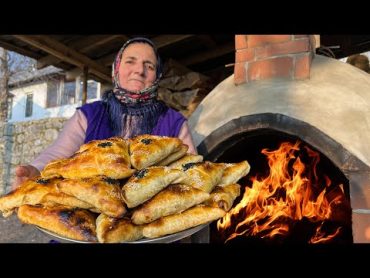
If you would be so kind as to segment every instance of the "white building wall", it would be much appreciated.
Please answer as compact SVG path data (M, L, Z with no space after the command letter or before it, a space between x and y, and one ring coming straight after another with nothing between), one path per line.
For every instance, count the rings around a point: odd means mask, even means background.
M46 97L47 87L45 82L36 84L10 90L11 93L15 95L13 99L12 112L12 116L9 122L23 121L34 120L43 118L47 117L47 112L45 108L46 102ZM33 93L33 102L32 115L29 117L25 117L26 105L27 94Z
M47 88L47 82L42 83L26 86L10 90L11 93L15 95L13 99L12 110L12 116L9 122L15 122L36 120L48 118L59 117L63 117L67 118L71 117L74 113L77 107L82 106L82 100L74 104L70 104L51 108L46 108ZM26 107L26 100L29 93L33 93L33 106L32 115L29 117L25 117ZM99 82L97 85L97 98L92 99L88 99L87 102L90 103L99 100L101 95L101 85Z

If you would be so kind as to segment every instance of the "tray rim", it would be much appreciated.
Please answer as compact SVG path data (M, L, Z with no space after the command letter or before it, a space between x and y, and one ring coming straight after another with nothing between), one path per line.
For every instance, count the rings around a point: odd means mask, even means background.
M135 241L129 241L119 242L117 243L124 244L131 244L154 243L169 243L174 242L189 236L201 230L210 224L210 222L208 222L191 228L175 233L156 238L143 238L139 240ZM81 240L72 239L65 237L64 237L46 229L36 225L34 225L37 229L53 237L72 243L95 244L100 242L81 241Z

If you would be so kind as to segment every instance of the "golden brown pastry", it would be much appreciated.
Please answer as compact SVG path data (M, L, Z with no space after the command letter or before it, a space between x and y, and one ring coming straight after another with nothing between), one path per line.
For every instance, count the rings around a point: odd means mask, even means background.
M190 163L196 163L201 162L203 161L203 157L202 155L186 154L186 155L174 162L168 165L168 167L182 170L183 165Z
M64 237L76 240L95 242L97 241L96 234L95 216L90 211L79 209L70 210L63 207L53 208L48 209L41 207L26 205L22 205L18 210L18 217L23 223L35 225L48 230Z
M37 182L36 181L41 178L40 177L36 177L36 178L29 179L22 183L16 190L12 191L5 195L1 197L0 198L0 210L2 213L4 217L8 217L13 213L14 209L24 204L24 200L26 192L33 188L37 186ZM40 198L39 196L35 196L36 202L39 202L42 198L44 194Z
M206 161L207 162L195 163L190 163L183 165L183 169L187 176L185 183L202 190L208 193L210 193L216 185L220 182L222 175L224 167L222 164L214 163Z
M181 170L173 169L163 166L153 166L138 171L132 176L122 188L122 192L123 198L128 208L132 208L137 206L143 203L155 195L170 184L175 183L179 183L186 179L186 175Z
M218 186L217 185L211 193L211 197L204 203L207 205L214 207L218 207L226 211L230 210L235 200L240 194L240 185L238 184L229 184L222 187Z
M191 208L181 213L170 215L159 219L155 221L144 226L143 230L143 234L145 237L152 238L160 237L168 234L172 234L203 224L216 220L224 216L226 213L225 211L219 208L211 207L202 204Z
M96 220L96 230L98 241L102 243L110 243L129 242L138 240L143 238L142 230L144 226L140 225L134 225L129 218L125 218L119 219L109 217L101 213Z
M73 196L66 194L62 192L58 192L56 193L52 192L50 193L45 195L45 196L39 204L45 207L50 208L62 205L66 207L70 207L71 209L76 208L87 209L94 212L98 212L94 206L89 203L83 201ZM55 191L59 191L60 190L55 187L54 185ZM37 204L29 203L29 202L26 204L35 205Z
M78 207L92 210L93 206L74 197L66 194L59 191L56 185L62 180L57 178L49 179L43 179L40 177L35 177L24 182L15 190L0 198L0 210L5 218L11 215L15 208L25 204L32 205L42 204L42 205L50 207L59 205L63 205L73 207Z
M132 175L134 171L131 167L130 159L128 151L129 149L129 141L118 137L113 137L105 140L95 140L81 146L80 148L71 158L67 159L57 160L50 163L41 171L41 176L45 178L59 176L66 178L75 178L73 179L92 177L100 175L103 175L113 179L121 179L126 178Z
M173 184L175 185L170 185L164 189L152 198L143 204L135 210L134 210L131 218L133 223L138 225L152 222L157 219L161 217L181 212L193 206L201 203L208 199L209 199L210 195L202 190L195 188L189 185L179 184Z
M57 186L61 192L71 195L92 205L99 211L109 216L119 218L123 216L127 211L125 207L124 203L122 199L121 190L118 181L104 177L96 177L80 179L66 179L59 182Z
M171 154L164 159L157 163L156 165L159 166L165 166L181 158L186 154L189 147L188 146L183 144L179 150L178 151Z
M60 172L61 167L67 163L71 159L56 159L58 160L54 160L48 163L41 172L41 176L46 179L56 178L59 177L61 178L62 177L61 170Z
M137 136L131 139L130 144L130 153L131 163L133 167L139 170L143 169L156 164L167 157L171 154L180 150L183 144L179 138L161 136L151 135L146 134Z
M250 166L248 162L246 160L238 163L224 163L225 167L224 171L223 172L222 178L218 186L224 186L230 184L237 183L240 179L248 174L250 170Z

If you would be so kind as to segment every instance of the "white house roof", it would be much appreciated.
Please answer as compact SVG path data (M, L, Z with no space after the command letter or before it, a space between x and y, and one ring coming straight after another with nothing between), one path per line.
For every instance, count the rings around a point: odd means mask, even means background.
M47 76L54 74L63 74L63 70L59 68L52 66L48 66L48 67L40 69L40 70L35 69L26 71L17 72L13 75L10 77L9 84L11 86L17 84L26 82L41 78Z

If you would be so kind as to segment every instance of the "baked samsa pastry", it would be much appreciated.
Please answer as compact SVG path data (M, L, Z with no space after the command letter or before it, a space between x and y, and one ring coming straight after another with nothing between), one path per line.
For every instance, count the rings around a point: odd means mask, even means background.
M86 209L92 209L93 206L72 196L66 194L59 191L56 185L62 180L57 178L49 179L42 179L41 176L29 179L24 182L15 190L0 198L0 210L3 214L4 218L10 216L15 209L16 208L22 205L28 204L29 205L36 205L40 204L49 207L61 205L72 207L78 207Z
M181 212L189 208L201 203L210 198L209 194L201 190L188 185L180 184L174 184L168 186L152 198L133 211L131 219L134 224L144 224L152 222L157 219L161 217Z
M77 240L84 241L95 242L97 241L96 234L95 216L89 211L80 209L68 209L64 207L51 208L37 207L39 206L22 205L18 210L18 217L23 223L35 225L48 230L64 237Z
M186 181L184 183L188 184L194 187L202 190L208 193L210 193L213 189L221 180L222 175L224 167L222 164L214 163L206 161L207 162L195 163L190 163L183 165L183 171L186 173L187 177Z
M224 163L225 167L221 180L218 186L224 186L230 184L237 183L240 179L248 174L250 170L250 166L248 162L245 160L238 163Z
M164 159L162 160L155 165L159 166L166 166L171 163L181 158L186 154L189 147L188 146L183 144L179 150L178 151L171 154Z
M138 171L132 176L122 188L122 195L125 202L128 208L132 208L137 206L143 203L155 195L170 184L175 183L179 183L186 179L186 175L181 170L173 169L163 166L153 166Z
M139 170L143 169L156 164L164 159L169 156L169 155L178 151L182 148L183 143L179 138L151 135L144 134L135 137L130 140L130 153L131 163L133 167Z
M52 194L47 194L39 204L43 206L43 207L50 208L61 206L61 205L72 209L76 208L85 209L89 210L96 213L99 213L99 210L98 210L91 204L83 201L73 196L66 194L62 192L59 192L55 194L51 193Z
M114 137L104 140L94 140L81 146L80 148L71 158L53 161L45 166L40 175L45 178L59 176L66 178L74 179L92 177L102 175L114 179L122 179L131 176L135 170L130 168L131 166L129 154L129 141L118 137Z
M174 162L168 165L168 167L182 170L183 165L190 163L196 163L201 162L203 161L203 157L202 155L186 154L186 155Z
M127 211L122 198L120 185L119 185L118 181L104 177L96 177L80 179L66 179L59 182L57 186L61 192L71 195L92 205L100 212L105 214L109 216L119 218L123 216Z
M240 185L238 184L229 184L222 187L218 186L216 186L212 192L210 198L204 203L207 205L215 207L218 207L226 211L230 210L235 200L240 194Z
M49 191L46 189L30 196L29 195L29 200L24 200L27 199L26 195L28 191L30 191L39 185L38 180L41 184L46 183L51 184L52 182L51 180L47 181L43 180L39 177L34 177L36 178L29 179L23 182L16 190L12 191L5 195L0 198L0 210L4 217L8 217L13 213L14 209L24 204L27 204L27 201L31 204L38 204L42 199ZM44 185L40 188L43 189Z
M125 217L120 219L112 218L107 216L101 213L96 220L96 230L98 241L102 243L110 243L129 242L138 240L144 237L142 232L144 226L141 225L136 225L132 223L130 219Z
M62 166L66 164L69 160L70 159L57 159L52 161L47 164L41 172L41 176L46 179L57 178L62 178L62 175L60 170Z
M226 213L225 211L219 208L206 206L201 204L194 207L190 208L184 212L163 217L155 221L144 226L143 231L143 235L148 238L154 238L164 236L164 235L176 233L193 227L213 221L223 217Z

